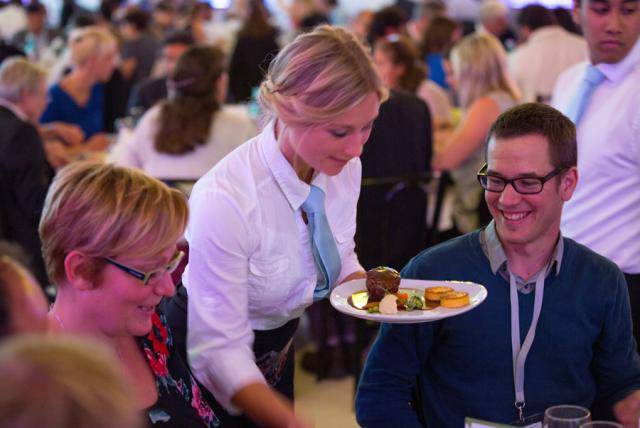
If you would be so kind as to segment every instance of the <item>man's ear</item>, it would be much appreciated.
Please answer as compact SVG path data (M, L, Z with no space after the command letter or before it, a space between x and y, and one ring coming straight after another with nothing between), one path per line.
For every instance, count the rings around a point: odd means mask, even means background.
M570 200L574 192L578 182L578 173L577 168L574 166L568 169L564 174L562 174L560 185L560 195L564 202Z
M586 1L588 0L573 0L573 4L572 15L573 20L576 24L576 25L580 27L581 25L580 9L582 1Z
M79 290L88 290L93 288L93 282L90 277L90 265L93 261L91 257L82 252L77 250L73 250L64 258L64 266L66 278L66 281L75 288Z

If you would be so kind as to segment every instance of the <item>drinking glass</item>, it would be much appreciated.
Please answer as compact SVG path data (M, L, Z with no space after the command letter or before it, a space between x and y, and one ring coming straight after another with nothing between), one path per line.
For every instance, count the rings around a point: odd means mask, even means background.
M603 421L594 421L592 422L588 422L581 425L580 424L580 428L625 428L620 424L615 422Z
M571 405L558 405L546 409L544 418L543 427L546 428L579 428L584 424L590 421L590 411L587 409L579 406Z

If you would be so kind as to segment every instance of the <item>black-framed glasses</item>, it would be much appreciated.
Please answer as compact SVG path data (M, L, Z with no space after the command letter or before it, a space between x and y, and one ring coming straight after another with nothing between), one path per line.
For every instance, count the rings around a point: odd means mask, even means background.
M567 168L556 168L548 174L542 177L533 176L529 177L519 177L512 179L508 179L487 173L488 166L485 162L477 174L477 178L481 186L487 191L499 193L503 191L508 184L511 184L515 191L521 194L528 195L537 194L542 191L545 183L566 169Z
M167 265L149 272L143 272L139 270L123 264L114 259L106 257L102 257L101 259L118 268L128 274L140 280L145 286L156 279L161 277L166 272L170 273L174 272L182 260L185 254L183 251L177 251Z

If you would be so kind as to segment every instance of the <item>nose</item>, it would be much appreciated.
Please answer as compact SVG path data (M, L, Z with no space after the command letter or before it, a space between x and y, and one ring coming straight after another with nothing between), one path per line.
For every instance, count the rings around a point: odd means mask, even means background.
M621 32L624 24L624 18L620 10L616 8L612 8L610 12L607 16L606 23L606 31L611 34L616 34Z
M160 296L166 297L170 297L175 294L176 288L171 275L167 270L158 279L157 283L154 284L154 292Z
M503 190L500 195L499 201L502 205L507 207L509 206L513 206L520 202L521 196L514 188L512 183L508 183Z
M368 133L364 136L357 134L357 136L351 139L346 143L344 152L349 158L353 158L358 157L362 154L364 144L368 138Z

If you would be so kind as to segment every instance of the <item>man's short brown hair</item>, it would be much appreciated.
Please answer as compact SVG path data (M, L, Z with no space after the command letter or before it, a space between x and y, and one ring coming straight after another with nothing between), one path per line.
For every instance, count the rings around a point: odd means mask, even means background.
M539 103L525 103L512 108L501 114L492 125L487 136L487 144L492 138L499 139L507 139L529 135L540 135L548 141L549 147L549 157L552 165L556 168L568 168L577 165L577 153L576 128L572 121L559 111L545 104Z

